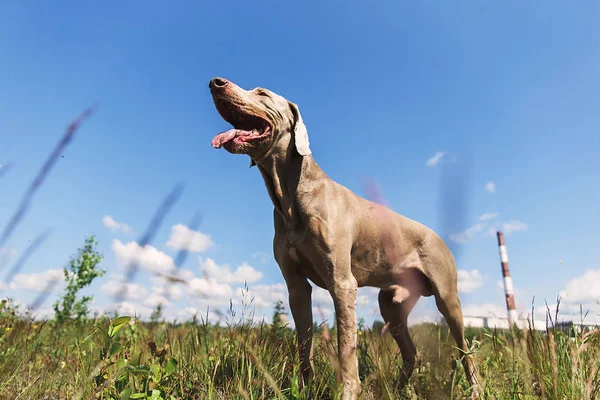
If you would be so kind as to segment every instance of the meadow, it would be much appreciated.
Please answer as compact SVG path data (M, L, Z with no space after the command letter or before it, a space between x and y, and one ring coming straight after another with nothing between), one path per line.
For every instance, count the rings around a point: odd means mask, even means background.
M132 316L106 316L59 322L55 319L39 321L23 316L11 300L3 300L0 313L0 399L169 399L308 399L336 399L339 393L336 384L336 327L315 326L314 360L317 373L306 389L299 391L296 343L293 330L283 323L276 309L273 324L252 324L251 313L231 317L226 325L214 325L201 316L182 323L162 321L159 309L147 323ZM600 394L600 330L566 332L552 328L552 315L548 314L548 330L492 330L467 328L467 336L481 375L485 399L597 399ZM369 327L360 327L358 348L360 373L363 384L362 399L468 399L469 388L448 330L443 324L421 324L410 328L421 355L419 367L413 375L411 388L403 393L397 391L395 385L399 378L402 362L397 346L380 321Z

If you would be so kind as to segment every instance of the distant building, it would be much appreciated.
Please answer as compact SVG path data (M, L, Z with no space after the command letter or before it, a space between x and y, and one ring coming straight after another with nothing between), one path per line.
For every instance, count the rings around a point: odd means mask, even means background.
M508 320L506 317L488 316L471 316L465 315L463 318L465 326L472 327L494 329L494 328L501 329L509 329ZM527 319L520 319L515 322L519 328L527 328L529 325Z
M580 322L570 321L561 321L556 324L556 328L560 330L569 334L569 336L575 336L575 333L581 334L581 333L595 329L600 328L600 324L596 323L578 321Z
M463 317L464 321L464 325L470 327L494 329L492 328L504 329L508 329L508 320L506 317L486 316L470 316L466 315ZM600 323L589 322L561 321L556 324L556 328L565 332L569 332L572 337L575 332L580 333L600 327ZM529 327L530 323L527 319L520 318L516 324L522 329L525 329ZM535 329L542 330L546 330L546 325L545 321L536 321L535 325Z

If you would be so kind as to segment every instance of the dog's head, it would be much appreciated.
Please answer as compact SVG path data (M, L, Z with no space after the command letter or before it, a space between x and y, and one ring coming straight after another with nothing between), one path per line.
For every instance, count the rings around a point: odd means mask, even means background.
M210 81L209 86L216 108L223 119L234 127L215 136L212 141L212 146L216 148L224 147L229 152L235 154L248 154L252 160L259 160L268 155L277 143L293 143L298 154L303 156L311 154L307 131L297 105L269 90L262 88L246 90L225 79L216 77Z

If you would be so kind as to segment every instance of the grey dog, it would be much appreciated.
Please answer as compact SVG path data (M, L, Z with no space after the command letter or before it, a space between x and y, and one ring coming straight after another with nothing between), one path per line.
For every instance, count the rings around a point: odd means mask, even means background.
M407 318L420 296L434 296L438 309L444 317L461 352L464 369L472 388L472 398L478 398L478 377L464 338L463 317L457 290L457 273L454 257L442 239L432 230L383 206L364 199L328 177L315 161L311 153L307 130L297 105L269 90L262 88L246 90L223 78L213 78L209 86L217 111L233 128L214 137L211 144L216 148L224 147L230 153L248 155L261 174L274 206L274 256L281 270L289 292L289 303L296 329L302 373L302 385L313 374L312 349L312 331L311 282L329 291L333 300L338 331L338 352L343 400L357 399L361 391L356 350L357 343L356 304L357 288L367 286L380 288L378 299L381 313L402 353L403 371L399 386L404 388L414 369L418 353L408 331Z

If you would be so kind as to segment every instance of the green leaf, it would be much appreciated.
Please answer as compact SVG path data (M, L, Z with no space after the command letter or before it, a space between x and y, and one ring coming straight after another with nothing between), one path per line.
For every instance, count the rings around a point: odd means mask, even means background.
M128 389L123 390L120 395L120 400L129 400L131 395L132 389L130 388L126 388Z
M177 360L173 358L169 358L166 363L165 368L165 372L167 376L173 373L176 369L178 364Z
M119 369L123 369L127 364L127 360L125 358L121 358L116 361L116 368Z
M100 326L98 325L97 327L98 329L102 334L103 339L106 347L108 347L108 346L110 342L110 337L108 332Z
M119 317L112 321L111 325L109 328L108 333L110 337L114 337L123 326L130 321L132 317L130 316L122 316L124 317Z
M141 356L141 351L134 352L130 360L129 364L133 366L136 366L140 364Z
M129 380L129 370L127 370L124 366L123 368L119 368L114 375L115 376L116 376L115 382L126 384Z
M133 366L129 365L124 368L124 370L134 374L150 374L151 372L150 367L142 365L137 366Z
M298 378L292 378L290 384L291 382L291 394L293 399L298 399L300 394L299 389L299 383Z
M138 399L147 398L147 394L145 393L135 393L130 395L130 399Z
M153 374L152 380L157 383L160 382L161 378L161 369L159 364L154 363L151 367Z
M163 400L165 399L161 396L161 392L158 390L153 388L151 396L148 398L151 400Z
M122 351L124 347L119 343L117 342L113 342L110 347L108 353L109 357L114 355Z

